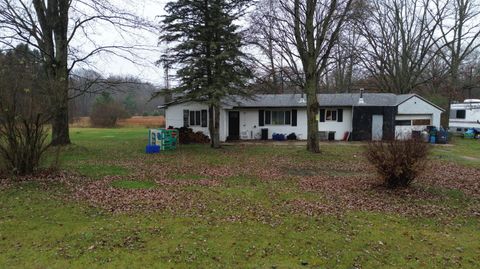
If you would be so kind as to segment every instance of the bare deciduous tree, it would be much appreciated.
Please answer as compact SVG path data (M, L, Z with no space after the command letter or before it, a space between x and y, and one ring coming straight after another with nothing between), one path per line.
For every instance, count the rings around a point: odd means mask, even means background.
M364 17L358 20L359 28L366 42L366 46L362 54L362 60L364 68L369 71L370 75L375 78L379 88L385 91L403 94L411 91L428 80L425 76L425 71L435 56L438 42L440 38L437 32L439 28L439 22L444 18L445 8L434 11L430 8L433 4L433 0L371 0L367 6L367 11Z
M439 50L439 54L448 68L447 72L448 76L447 86L448 84L447 96L449 101L447 117L450 115L450 104L455 97L458 96L463 86L460 76L461 69L465 62L480 46L480 3L476 0L455 0L451 1L435 0L437 10L447 9L447 16L443 19L438 17L439 30L441 33L441 41Z
M68 121L69 75L76 65L86 61L91 57L102 52L107 52L126 57L132 54L134 47L115 44L100 44L92 37L95 33L97 23L108 25L119 32L146 27L146 23L132 13L118 8L107 0L0 0L0 41L3 45L14 46L19 43L26 43L40 51L45 74L50 82L47 92L49 99L49 106L52 117L52 145L64 145L70 143ZM74 42L79 42L80 46L74 46Z
M279 73L280 68L276 67L282 64L278 62L280 58L274 49L274 32L275 14L278 8L278 1L274 0L266 0L258 2L256 7L249 16L250 22L249 20L250 25L247 37L248 37L248 42L252 44L260 50L261 56L256 59L257 66L260 72L260 81L269 87L271 92L278 92L281 90L280 81L281 77Z
M319 152L318 135L318 124L319 102L317 96L320 78L327 68L332 51L337 42L342 28L352 10L354 0L332 0L326 1L306 0L277 1L278 8L276 8L271 21L273 25L271 29L273 44L273 50L281 57L281 61L287 65L290 72L284 72L289 81L294 81L301 87L307 98L307 118L308 124L307 149L312 152ZM268 24L266 29L270 29Z
M341 33L338 42L334 47L331 59L331 66L325 74L324 82L327 91L340 92L348 92L353 88L354 81L357 77L355 75L359 62L360 36L358 30L356 30L354 24L348 23L345 28Z

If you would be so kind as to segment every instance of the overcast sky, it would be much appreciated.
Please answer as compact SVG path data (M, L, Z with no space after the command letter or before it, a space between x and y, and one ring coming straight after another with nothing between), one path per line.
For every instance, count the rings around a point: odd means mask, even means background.
M135 52L141 57L131 58L133 62L113 55L103 54L90 60L90 65L85 67L94 69L105 76L113 75L134 76L158 86L164 86L164 71L161 67L155 66L154 62L159 60L163 48L157 44L160 33L155 33L143 31L138 31L132 35L125 35L114 31L111 27L102 25L97 27L93 38L104 44L122 44L147 46L143 49ZM164 10L166 4L170 0L111 0L111 2L138 15L151 21L155 21L160 27L161 16L166 14ZM240 21L239 25L246 25L246 21ZM175 75L172 69L170 76ZM83 45L73 44L81 47ZM82 42L81 38L77 42Z
M132 35L119 33L106 26L97 26L94 38L104 44L120 44L141 46L145 48L135 51L141 57L130 57L131 61L120 57L108 54L102 54L89 60L89 66L81 66L84 68L92 68L99 72L105 76L114 75L134 76L156 85L164 85L164 73L161 67L154 66L154 62L160 58L161 48L157 46L159 34L142 31L137 31ZM128 9L133 11L140 16L144 17L152 21L160 22L159 16L164 15L164 6L169 1L165 0L156 1L154 0L141 0L124 2L127 0L113 0L120 5L128 5ZM83 40L78 40L76 46L82 47L81 41Z

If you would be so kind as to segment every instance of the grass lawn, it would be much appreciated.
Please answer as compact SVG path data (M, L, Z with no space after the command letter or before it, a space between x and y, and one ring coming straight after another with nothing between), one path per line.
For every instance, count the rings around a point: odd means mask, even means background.
M378 186L375 175L362 157L362 144L322 144L323 154L307 154L303 146L235 145L212 151L207 145L182 145L178 150L155 155L143 154L148 132L143 128L94 129L71 129L73 145L60 151L61 172L19 180L8 179L0 181L0 268L480 268L480 141L456 140L453 145L433 147L432 165L411 189L392 193ZM52 150L44 161L44 166L49 167L56 157Z

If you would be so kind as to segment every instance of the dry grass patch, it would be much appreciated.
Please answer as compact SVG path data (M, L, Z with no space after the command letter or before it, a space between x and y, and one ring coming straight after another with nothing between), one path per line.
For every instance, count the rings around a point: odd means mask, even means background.
M107 177L103 179L73 186L72 196L75 200L86 202L90 205L99 207L111 212L124 212L141 211L166 210L174 212L178 210L187 210L195 204L192 198L192 193L183 190L171 188L117 188L114 183L122 179L115 177Z
M479 196L480 192L479 185L480 169L468 168L450 164L446 166L442 163L432 163L423 176L419 178L411 187L394 190L386 188L375 174L371 173L367 165L363 174L344 176L336 176L322 175L299 178L299 185L302 190L308 192L320 192L326 200L318 202L299 199L291 201L287 204L292 210L302 212L311 215L315 215L327 213L340 213L359 210L364 211L394 213L411 216L434 217L453 217L459 215L478 215L480 204Z

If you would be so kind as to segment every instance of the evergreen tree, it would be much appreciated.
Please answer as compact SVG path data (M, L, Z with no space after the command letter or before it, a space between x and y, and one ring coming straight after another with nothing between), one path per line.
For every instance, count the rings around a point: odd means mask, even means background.
M209 130L212 143L212 147L219 147L219 122L221 100L232 95L248 95L245 85L252 74L247 64L248 57L241 50L244 45L239 27L234 22L241 17L251 0L179 0L167 3L166 8L167 15L163 18L163 34L160 40L173 45L162 57L160 62L168 66L172 65L177 68L177 75L179 79L179 85L172 90L181 94L181 99L204 102L209 105Z
M124 104L125 109L130 115L134 115L137 109L137 107L135 101L135 95L133 92L129 92L123 101L123 106Z

